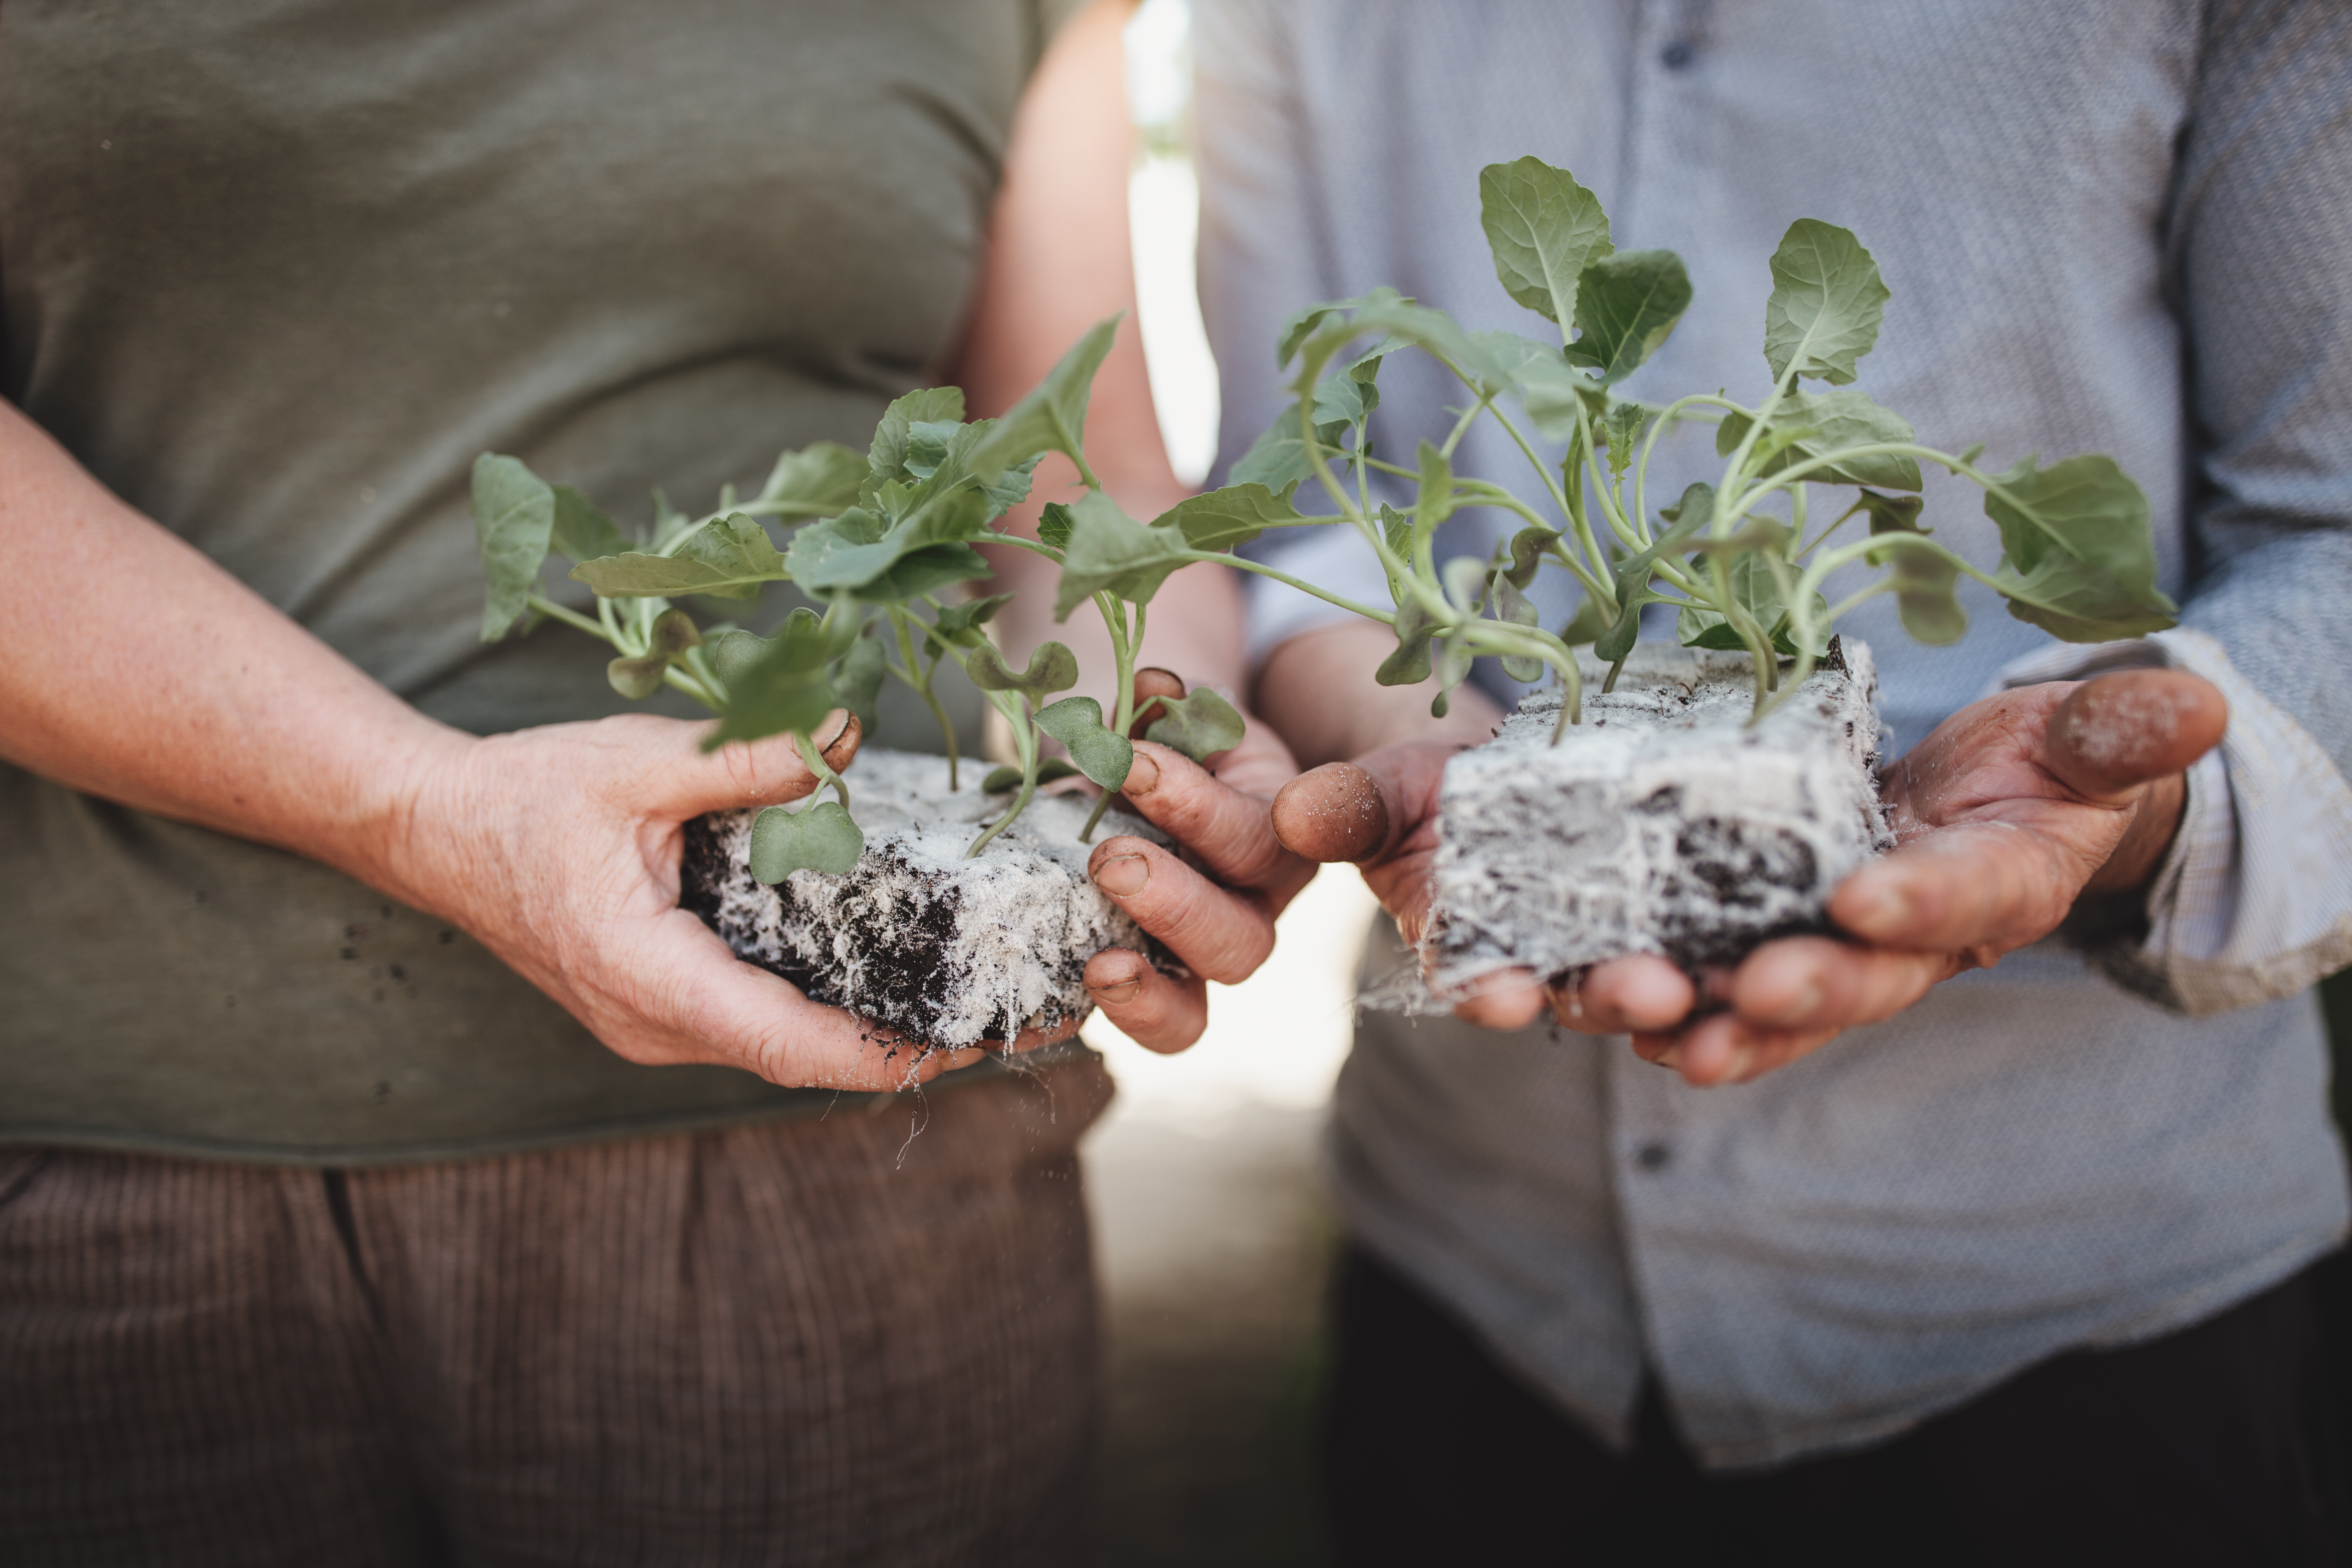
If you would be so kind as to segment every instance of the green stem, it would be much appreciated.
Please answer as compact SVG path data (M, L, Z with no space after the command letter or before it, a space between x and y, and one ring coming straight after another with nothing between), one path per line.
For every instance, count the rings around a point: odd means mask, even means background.
M813 737L804 731L795 731L793 737L795 747L804 763L819 781L819 789L830 785L845 811L850 805L849 794L841 776L826 763Z
M942 734L949 768L950 794L959 791L960 750L953 724L932 689L932 678L938 662L919 659L912 635L910 618L903 605L886 605L906 668L899 678L918 694L933 716Z
M1023 765L1023 784L1014 801L1005 813L985 828L967 849L965 858L976 858L994 837L1006 829L1027 807L1036 790L1039 758L1037 734L1028 714L1026 700L1009 693L989 692L992 702L1013 726Z

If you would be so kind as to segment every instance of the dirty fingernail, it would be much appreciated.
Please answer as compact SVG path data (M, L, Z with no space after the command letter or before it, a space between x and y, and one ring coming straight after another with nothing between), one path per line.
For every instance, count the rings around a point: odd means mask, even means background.
M1874 878L1858 889L1850 904L1850 924L1865 929L1864 935L1889 932L1909 924L1913 915L1913 905L1907 889L1893 878Z
M854 716L845 710L839 710L837 720L831 725L829 731L819 739L818 747L820 752L830 751L842 738L848 729Z
M1121 788L1121 793L1132 797L1150 794L1156 787L1160 776L1156 763L1148 754L1139 751L1134 753L1129 774Z
M1120 1005L1134 1000L1140 991L1142 982L1139 976L1105 985L1089 987L1089 994L1098 1005Z
M1682 1048L1678 1046L1670 1046L1651 1059L1654 1064L1670 1070L1679 1072L1683 1066Z
M1756 1054L1753 1048L1746 1046L1737 1046L1732 1048L1727 1071L1718 1081L1725 1085L1743 1083L1752 1076L1756 1067Z
M1093 872L1093 879L1103 891L1116 897L1130 897L1141 891L1150 880L1149 863L1139 855L1123 855L1109 858Z

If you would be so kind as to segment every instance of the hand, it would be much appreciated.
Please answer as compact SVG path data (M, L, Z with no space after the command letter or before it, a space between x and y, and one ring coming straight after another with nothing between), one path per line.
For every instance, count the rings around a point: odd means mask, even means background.
M1268 726L1253 721L1240 745L1199 765L1169 747L1140 742L1122 795L1131 808L1175 838L1185 853L1181 857L1133 835L1108 838L1092 851L1088 870L1097 886L1191 969L1192 977L1180 982L1160 973L1138 952L1108 948L1087 963L1084 982L1106 1017L1136 1041L1156 1051L1177 1052L1196 1042L1207 1021L1206 981L1234 984L1251 974L1273 949L1275 919L1312 877L1317 867L1286 849L1275 836L1269 815L1275 794L1297 771L1288 751ZM1184 682L1167 670L1144 669L1136 676L1136 700L1184 695Z
M678 907L684 822L709 811L797 801L819 786L787 736L701 752L705 724L629 714L590 723L551 725L440 747L414 787L399 888L405 898L460 925L626 1059L643 1064L715 1063L745 1068L778 1084L895 1090L981 1058L986 1048L890 1054L871 1022L814 1002L783 979L740 960L696 915ZM861 739L855 720L840 712L817 730L828 766L847 767Z
M2221 740L2227 706L2210 684L2180 671L2135 671L2084 683L2052 683L2003 693L1958 712L1881 778L1899 847L1851 875L1831 896L1829 918L1858 941L1803 936L1763 944L1735 970L1707 976L1708 999L1727 1010L1691 1021L1698 997L1689 980L1664 959L1637 955L1596 965L1575 990L1539 988L1529 976L1488 991L1456 1012L1494 1027L1524 1026L1549 1005L1562 1025L1589 1033L1632 1033L1636 1051L1701 1085L1742 1081L1801 1058L1850 1026L1885 1019L1917 1001L1933 984L2050 935L2085 896L2137 896L2168 850L2186 797L2185 769ZM1426 858L1433 847L1439 748L1406 747L1364 759L1361 773L1378 785L1352 836L1333 834L1330 847L1367 854L1366 877L1412 937L1426 911ZM1309 784L1349 764L1306 774L1276 805L1285 843L1301 844L1307 813L1339 796L1344 781Z

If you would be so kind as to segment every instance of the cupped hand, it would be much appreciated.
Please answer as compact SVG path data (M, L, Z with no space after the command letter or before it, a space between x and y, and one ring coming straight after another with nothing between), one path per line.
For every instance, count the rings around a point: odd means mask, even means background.
M1885 1020L1916 1002L1937 983L2050 935L2084 899L2137 898L2169 848L2186 798L2185 770L2221 739L2227 705L2212 685L2183 671L2150 670L2016 689L1957 712L1881 777L1899 847L1849 876L1832 894L1827 914L1846 936L1790 938L1763 944L1733 970L1706 975L1707 1002L1721 1010L1693 1017L1701 999L1690 980L1664 959L1637 955L1594 965L1578 986L1545 988L1525 972L1503 975L1455 1012L1489 1027L1524 1027L1549 1007L1560 1024L1588 1034L1631 1034L1636 1051L1698 1085L1740 1082L1800 1058L1849 1027ZM1416 743L1305 773L1276 804L1282 840L1315 858L1356 860L1409 941L1417 941L1426 917L1439 778L1453 748Z
M1252 721L1240 744L1199 764L1169 747L1140 741L1122 794L1125 805L1177 840L1180 855L1135 836L1113 837L1094 847L1088 870L1097 886L1192 972L1181 981L1160 973L1139 953L1127 948L1107 948L1086 965L1085 984L1106 1017L1132 1038L1155 1051L1180 1051L1198 1040L1207 1020L1206 982L1234 983L1249 976L1273 950L1275 919L1313 876L1317 866L1285 848L1271 827L1274 795L1297 770L1288 752L1268 725ZM1146 668L1135 678L1139 707L1153 696L1181 697L1185 684L1170 671Z
M783 979L740 960L698 916L678 907L684 822L709 811L798 801L819 786L788 736L702 751L708 725L639 714L463 741L439 753L419 777L405 839L404 896L459 925L563 1006L619 1056L642 1064L713 1063L742 1068L782 1085L897 1089L982 1058L984 1048L939 1052L892 1048L898 1037L872 1022L814 1002ZM837 712L816 730L828 766L847 767L861 739L854 719Z

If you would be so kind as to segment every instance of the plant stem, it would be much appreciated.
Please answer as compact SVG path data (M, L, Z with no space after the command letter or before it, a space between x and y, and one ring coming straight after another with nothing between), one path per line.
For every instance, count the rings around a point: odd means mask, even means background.
M819 781L819 788L831 785L845 811L850 807L849 795L842 777L826 763L813 737L804 731L794 731L793 736L795 747L804 763Z
M911 618L902 605L886 605L907 668L900 678L919 695L941 730L948 762L950 794L959 791L959 746L952 722L932 689L932 679L938 661L921 662L917 652L909 625Z
M965 858L976 858L988 844L1013 822L1028 805L1036 789L1039 758L1037 734L1028 714L1026 700L1009 693L991 692L988 697L1013 726L1023 764L1023 784L1017 797L1007 811L982 832L965 852Z

